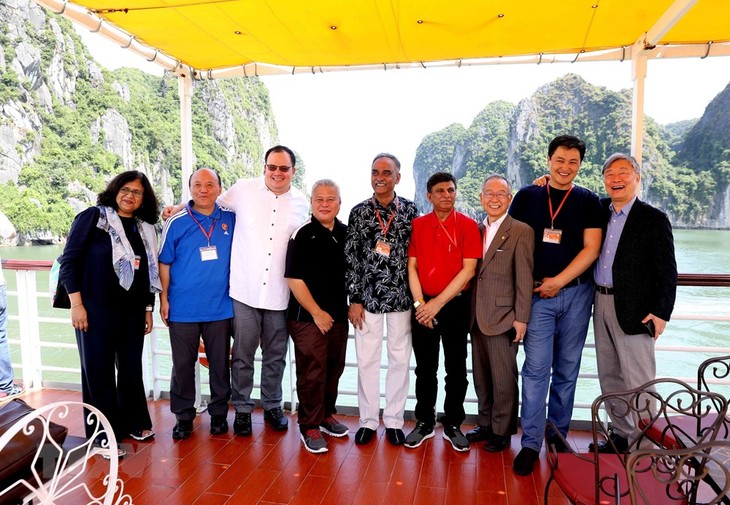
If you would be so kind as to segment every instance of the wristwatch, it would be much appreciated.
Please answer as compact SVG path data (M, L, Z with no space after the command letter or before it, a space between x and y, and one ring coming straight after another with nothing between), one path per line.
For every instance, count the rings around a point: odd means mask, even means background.
M420 300L416 300L413 305L416 309L423 303L424 303L423 299L418 299Z
M150 305L148 305L148 307L147 305L145 309L146 311L147 312L153 312L154 310L154 306Z

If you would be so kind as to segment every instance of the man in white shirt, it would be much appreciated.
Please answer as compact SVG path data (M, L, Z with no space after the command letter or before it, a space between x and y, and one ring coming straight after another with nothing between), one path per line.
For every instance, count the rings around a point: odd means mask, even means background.
M290 184L295 172L296 157L288 147L278 145L266 152L263 177L239 180L217 200L220 205L232 209L236 214L231 260L230 296L233 300L234 314L233 331L234 335L231 368L232 402L236 412L234 427L235 435L251 435L251 414L255 405L250 396L254 382L254 356L260 344L262 351L262 362L260 388L265 420L275 430L286 430L289 424L282 410L282 384L288 337L285 315L290 293L284 274L288 241L292 234L308 217L309 203L301 191Z
M1 268L0 270L0 400L4 400L23 393L24 388L18 384L14 384L14 376L11 363L9 346L7 338L7 293L5 279ZM16 230L4 213L0 212L0 236L4 239L10 239L16 237Z

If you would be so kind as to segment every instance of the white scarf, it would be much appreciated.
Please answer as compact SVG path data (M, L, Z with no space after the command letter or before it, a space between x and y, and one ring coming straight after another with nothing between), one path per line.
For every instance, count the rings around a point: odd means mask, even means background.
M112 248L112 262L114 270L119 279L120 286L128 291L134 281L134 270L135 254L131 245L127 238L120 218L113 208L105 206L99 206L100 214L97 227L110 235ZM157 247L157 236L153 225L136 218L147 257L150 287L150 292L157 293L162 292L156 255Z

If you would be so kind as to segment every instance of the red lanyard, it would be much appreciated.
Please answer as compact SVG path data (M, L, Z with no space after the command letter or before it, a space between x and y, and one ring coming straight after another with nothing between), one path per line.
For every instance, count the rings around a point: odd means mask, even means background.
M549 206L549 210L551 218L551 229L554 229L554 221L560 211L568 196L572 190L574 186L571 185L570 189L567 192L563 198L557 210L553 213L552 201L550 197L550 187L548 183L547 188L548 200Z
M435 216L441 228L446 235L449 240L454 247L457 247L456 234L456 212L452 210L452 214L454 218L454 237L452 238L449 234L442 222L439 220L437 216Z
M374 198L371 199L374 209L375 214L379 222L383 235L383 239L385 239L389 228L397 212L399 202L397 196L395 199L395 209L391 215L388 221L384 226L384 224L379 212L378 212Z
M207 240L208 246L210 246L210 238L214 229L216 223L216 219L214 218L211 226L208 232L205 231L201 224L194 216L191 211L189 207L187 209L188 213L198 226L206 238Z

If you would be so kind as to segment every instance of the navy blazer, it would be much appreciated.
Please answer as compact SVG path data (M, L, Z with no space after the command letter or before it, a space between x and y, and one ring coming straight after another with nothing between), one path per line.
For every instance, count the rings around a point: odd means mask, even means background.
M666 321L670 319L676 298L677 270L671 225L665 213L642 201L637 198L630 211L618 244L612 269L615 307L618 321L624 333L629 334L647 333L641 321L650 313ZM607 224L610 218L609 197L601 200L605 218L603 236L605 241Z

